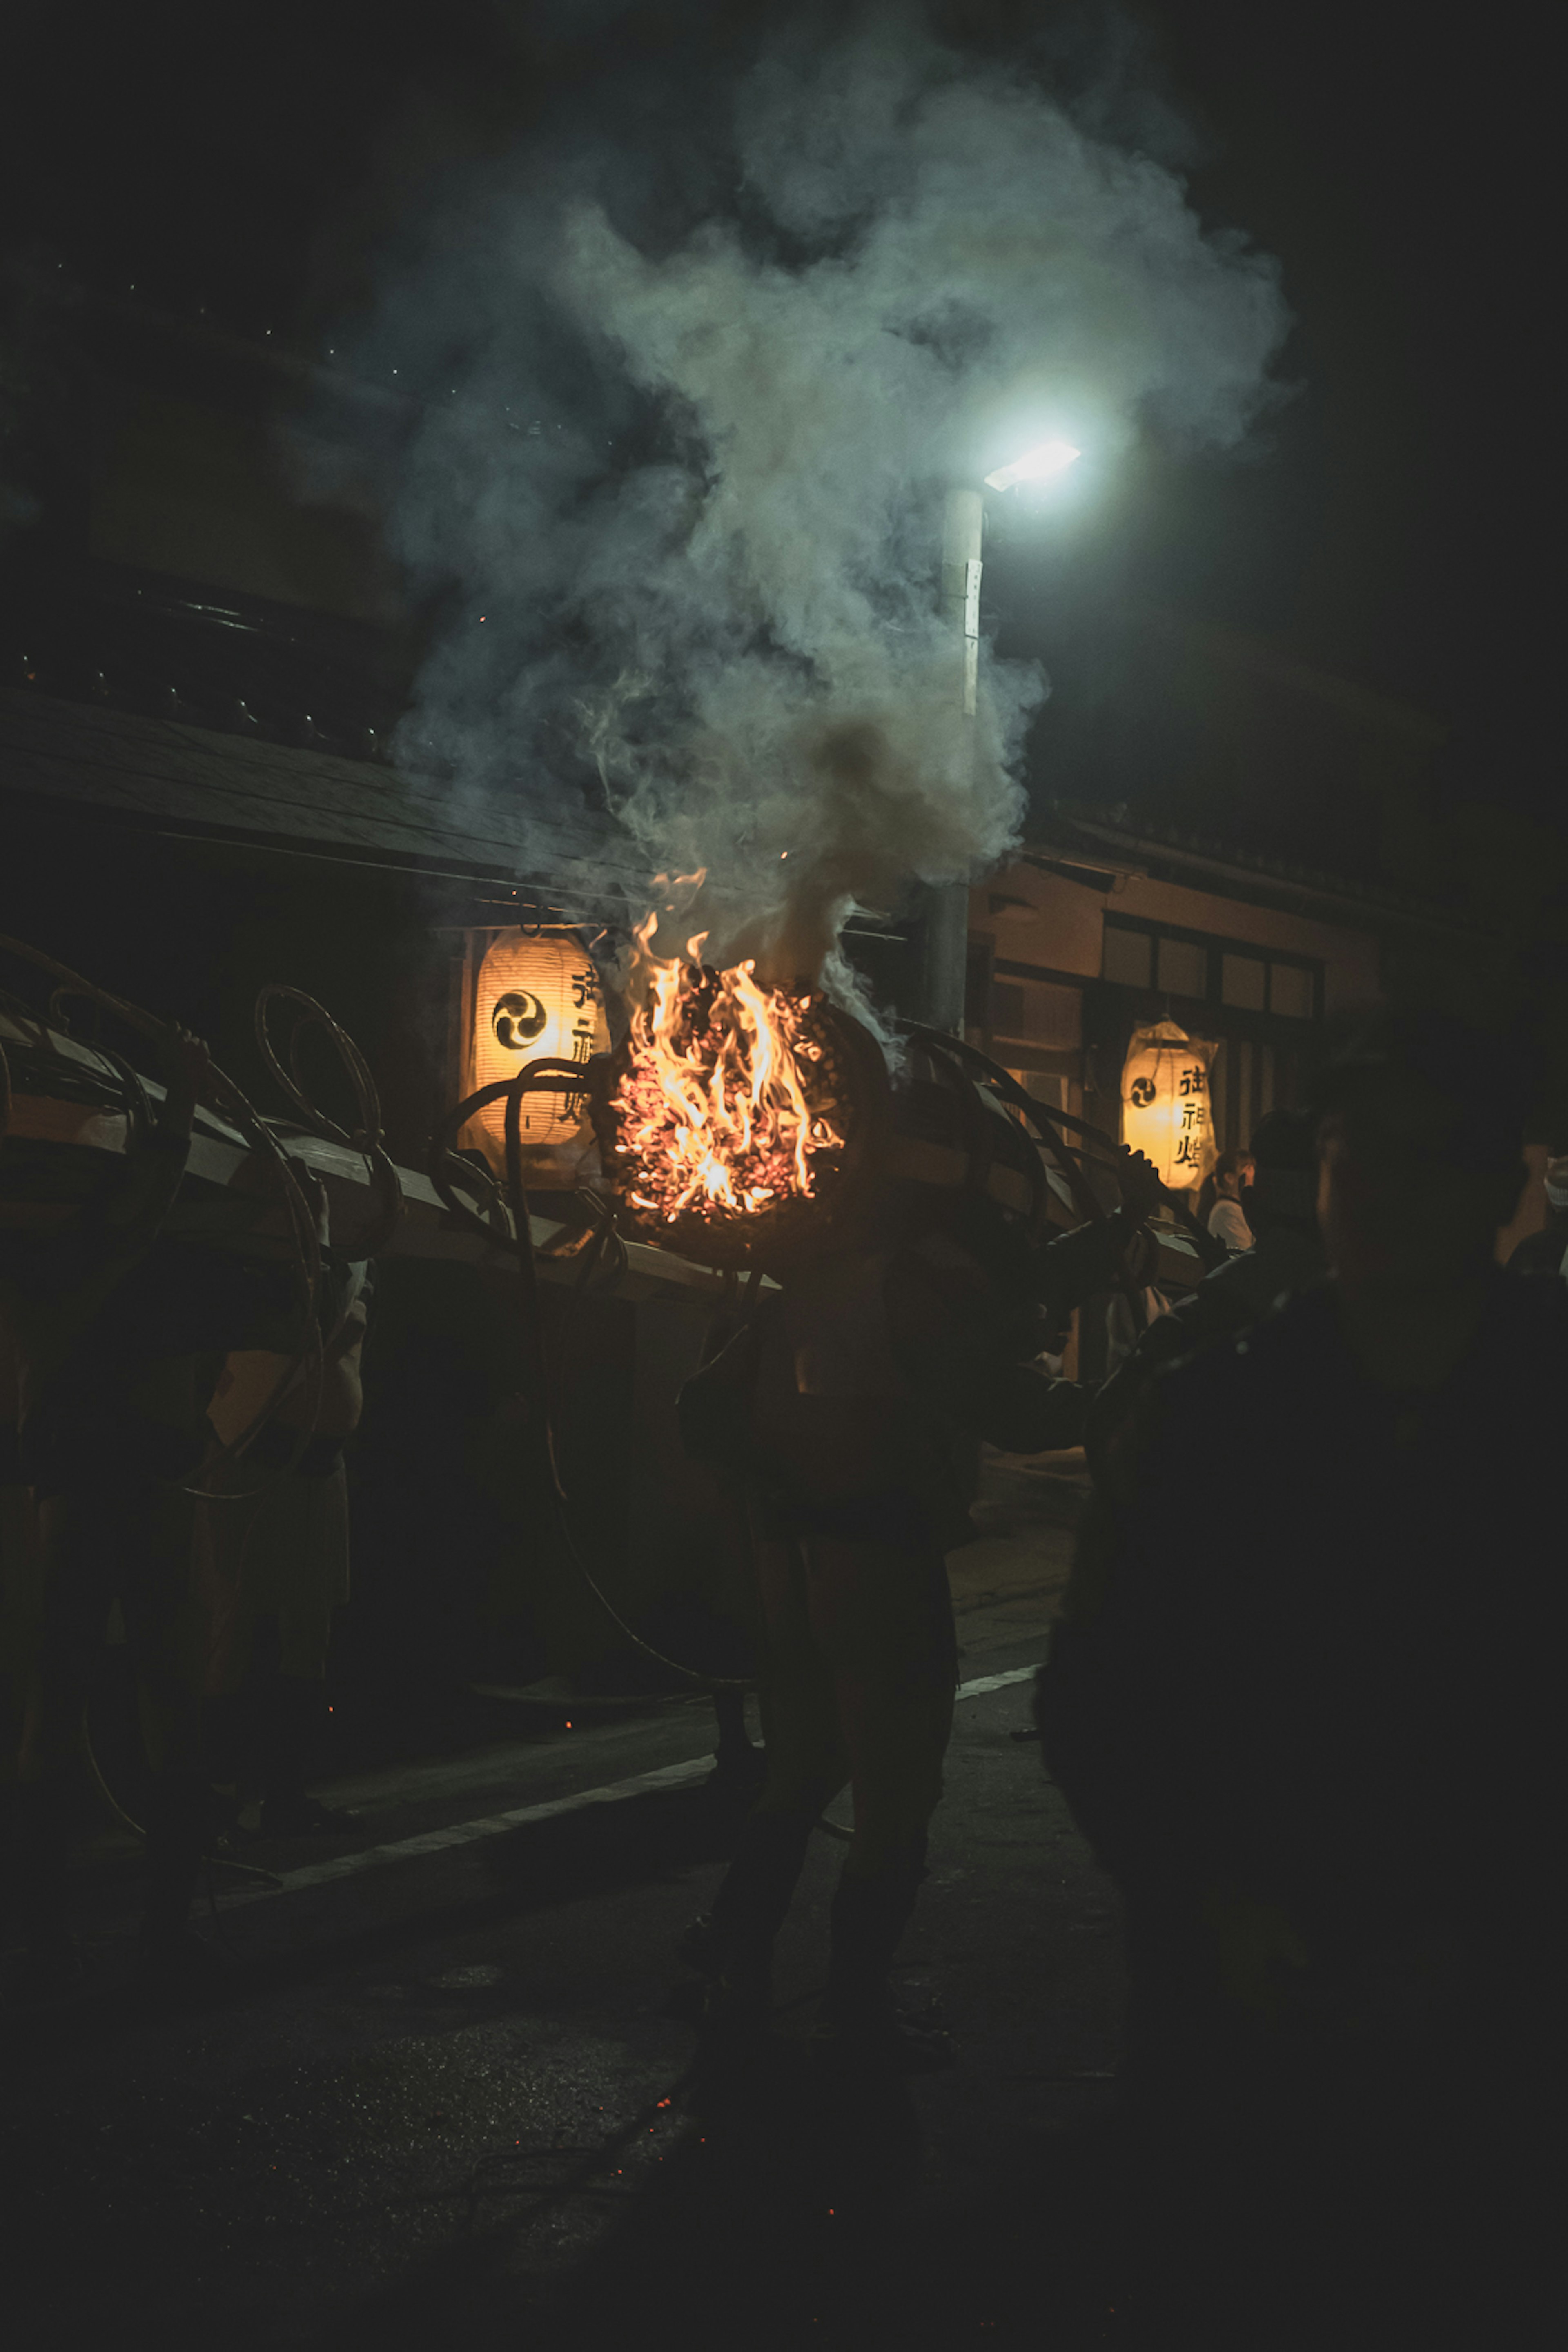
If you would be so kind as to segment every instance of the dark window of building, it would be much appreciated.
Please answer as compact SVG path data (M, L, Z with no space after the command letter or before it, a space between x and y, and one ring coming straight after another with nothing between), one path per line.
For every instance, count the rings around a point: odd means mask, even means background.
M1270 966L1269 1009L1273 1013L1291 1019L1309 1020L1313 1017L1314 1004L1313 973L1303 966L1276 961Z
M1276 957L1265 950L1250 950L1242 943L1173 930L1132 919L1107 915L1104 927L1102 976L1106 981L1138 990L1155 990L1168 996L1213 1003L1251 1014L1264 1014L1294 1022L1314 1020L1320 1008L1319 965L1300 957Z
M1152 938L1149 932L1128 929L1107 921L1103 936L1103 979L1118 984L1146 989L1151 983Z
M1025 1033L1025 991L1020 984L994 981L991 992L991 1018L994 1034L1022 1038Z
M1289 1107L1300 1102L1306 1076L1300 1050L1286 1044L1234 1035L1220 1039L1210 1067L1210 1086L1215 1139L1221 1150L1248 1147L1260 1119L1276 1107Z
M1205 998L1208 992L1208 958L1205 947L1194 941L1161 934L1158 942L1157 965L1159 988L1166 992L1191 998Z
M1268 967L1262 959L1226 952L1222 958L1221 1000L1223 1003L1241 1009L1260 1012L1266 1010Z

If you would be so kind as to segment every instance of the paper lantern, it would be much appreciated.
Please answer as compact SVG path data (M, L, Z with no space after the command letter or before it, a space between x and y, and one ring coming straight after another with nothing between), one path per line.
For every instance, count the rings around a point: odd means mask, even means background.
M593 1055L608 1049L608 1030L598 973L577 936L569 933L508 930L494 938L479 971L475 997L470 1091L513 1076L531 1061L546 1058L586 1063ZM569 1154L586 1141L590 1132L583 1097L540 1091L523 1096L521 1131L524 1150ZM499 1162L504 1153L505 1102L498 1100L472 1122L487 1152Z
M1176 1024L1168 1021L1133 1031L1121 1076L1122 1139L1129 1147L1148 1156L1166 1186L1178 1191L1201 1184L1215 1156L1208 1073L1215 1047L1212 1041L1193 1040Z

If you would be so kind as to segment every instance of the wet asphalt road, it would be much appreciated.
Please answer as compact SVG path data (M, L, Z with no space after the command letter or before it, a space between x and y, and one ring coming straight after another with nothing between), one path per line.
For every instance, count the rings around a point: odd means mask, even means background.
M958 2041L956 2066L893 2094L824 2082L804 2052L842 1845L819 1835L780 1952L778 2062L730 2097L684 2087L694 2035L669 2010L675 1939L712 1896L744 1804L706 1776L712 1718L695 1706L548 1733L336 1790L362 1810L338 1845L248 1848L286 1882L280 1891L226 1877L215 1927L232 1959L232 1983L197 2011L152 2008L123 1989L127 1885L100 1861L89 1991L53 2012L7 2015L4 2170L13 2343L54 2347L134 2338L164 2346L515 2346L644 2341L760 2346L1116 2342L1115 2279L1098 2181L1121 1989L1115 1905L1026 1741L1028 1680L1012 1679L962 1699L923 1900L900 1957L905 2004L939 2003ZM1026 1512L979 1549L960 1594L964 1681L984 1685L1037 1662L1064 1547ZM588 1805L562 1802L653 1773L655 1783Z

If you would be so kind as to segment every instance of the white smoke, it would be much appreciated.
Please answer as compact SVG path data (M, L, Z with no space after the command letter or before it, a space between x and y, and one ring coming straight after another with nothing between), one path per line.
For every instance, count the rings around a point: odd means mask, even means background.
M591 196L495 182L449 236L443 278L422 272L394 307L402 331L418 319L441 347L452 397L432 404L403 461L396 542L417 576L457 583L452 622L425 672L400 756L516 799L522 858L531 813L548 814L573 759L586 756L647 874L706 870L710 884L691 919L713 929L712 952L758 951L778 978L819 970L850 908L890 909L912 882L963 880L1018 838L1022 737L1045 688L1037 670L983 654L975 720L962 715L954 642L935 599L943 488L1017 453L999 441L1011 419L1069 420L1091 434L1102 466L1144 434L1192 447L1236 446L1269 394L1268 370L1288 326L1274 265L1233 236L1206 234L1169 168L1085 131L1045 89L998 66L976 66L904 27L776 53L741 83L733 113L739 192L731 211L656 249ZM627 464L600 436L616 398L667 421L658 454ZM594 394L574 399L562 350L586 352Z

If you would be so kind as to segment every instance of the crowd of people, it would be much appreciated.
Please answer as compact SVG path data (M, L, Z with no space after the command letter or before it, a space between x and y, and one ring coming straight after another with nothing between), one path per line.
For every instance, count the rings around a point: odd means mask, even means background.
M1416 1017L1371 1024L1328 1068L1304 1118L1278 1114L1255 1140L1256 1264L1273 1249L1285 1297L1239 1314L1244 1259L1209 1277L1186 1311L1203 1340L1104 1415L1095 1501L1037 1700L1047 1759L1096 1852L1124 1891L1131 1989L1122 2088L1150 2150L1168 2226L1153 2234L1168 2283L1184 2274L1188 2323L1267 2261L1312 2318L1301 2340L1502 2342L1539 2234L1552 2137L1554 1676L1553 1433L1568 1399L1568 1300L1557 1234L1496 1264L1524 1183L1525 1076L1497 1042ZM1171 1507L1223 1432L1224 1466L1198 1511ZM1263 1205L1278 1168L1279 1224ZM1314 1156L1317 1234L1306 1221Z
M707 1983L706 2047L717 2066L743 2069L768 2029L770 1958L816 1811L848 1781L857 1832L833 1907L828 1985L816 2045L842 2064L923 2071L950 2053L894 2011L887 1974L921 1877L956 1674L943 1573L954 1439L984 1437L1012 1451L1085 1440L1096 1493L1036 1702L1046 1763L1124 1900L1131 1992L1122 2082L1142 2279L1130 2290L1160 2344L1498 2343L1544 2227L1542 2158L1555 2120L1545 2057L1554 2042L1555 1572L1550 1562L1558 1428L1568 1391L1568 1160L1551 1161L1552 1223L1502 1269L1497 1246L1524 1189L1528 1087L1507 1046L1433 1016L1386 1016L1363 1024L1300 1110L1275 1110L1219 1176L1215 1230L1238 1248L1146 1331L1095 1395L1019 1366L1019 1302L1059 1315L1108 1279L1145 1283L1142 1172L1128 1163L1125 1203L1092 1266L1080 1234L1005 1268L969 1218L796 1281L704 1377L729 1384L721 1454L749 1489L775 1665L763 1685L769 1777L737 1859L684 1953Z
M952 2058L945 2036L898 2015L889 1972L919 1892L952 1712L957 1660L943 1555L963 1533L979 1444L1019 1453L1084 1444L1095 1494L1035 1703L1046 1764L1125 1902L1130 1979L1123 2105L1150 2182L1144 2242L1172 2315L1219 2340L1215 2279L1288 2278L1321 2343L1378 2294L1392 2331L1420 2281L1450 2314L1480 2290L1477 2246L1529 2237L1551 2105L1544 2055L1554 2037L1555 1453L1568 1373L1568 1155L1548 1163L1549 1222L1500 1267L1496 1244L1522 1192L1528 1087L1504 1045L1431 1015L1380 1015L1351 1035L1301 1108L1275 1110L1217 1171L1209 1225L1227 1254L1172 1311L1155 1317L1097 1391L1058 1376L1042 1346L1087 1298L1148 1284L1158 1186L1147 1163L1124 1154L1117 1213L1037 1248L971 1192L791 1277L718 1346L681 1399L684 1438L728 1489L759 1580L765 1779L715 1903L685 1940L707 2080L742 2078L770 2034L772 1951L823 1808L850 1785L856 1829L835 1903L817 2055L867 2075L928 2070ZM110 1188L59 1234L8 1245L2 1273L11 1457L0 1469L11 1903L26 1993L62 1982L73 1965L64 1890L72 1761L93 1666L117 1602L139 1682L149 1761L142 1968L179 1982L206 1965L187 1912L215 1825L214 1783L293 1833L328 1825L301 1769L348 1559L341 1449L357 1419L367 1282L333 1255L321 1193L326 1369L309 1397L297 1388L242 1454L225 1451L289 1375L293 1308L279 1267L236 1255L191 1265L159 1233L184 1169L205 1049L178 1034L161 1108Z

